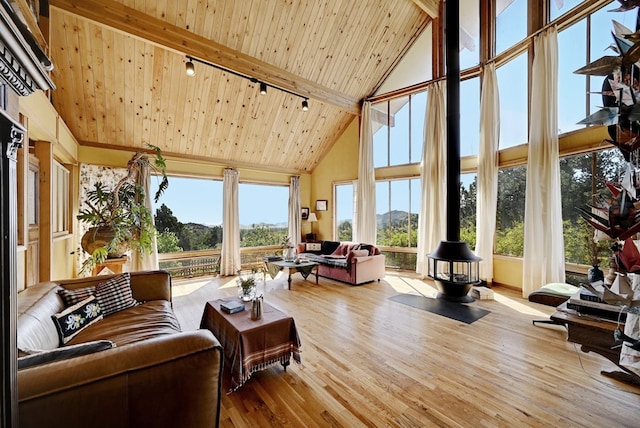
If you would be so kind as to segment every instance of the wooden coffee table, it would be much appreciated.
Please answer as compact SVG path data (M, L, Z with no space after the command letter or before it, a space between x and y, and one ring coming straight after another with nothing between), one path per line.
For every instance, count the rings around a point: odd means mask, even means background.
M200 327L210 330L218 339L222 345L225 358L224 374L232 392L237 389L248 380L253 373L264 369L279 362L286 369L292 356L297 363L301 363L300 352L301 344L293 318L264 302L261 320L251 320L251 302L245 303L245 310L234 314L225 313L219 308L222 303L233 299L229 298L210 301L206 303L203 314Z
M305 280L312 272L316 278L316 286L318 283L318 263L310 261L307 261L298 263L281 260L277 261L265 261L267 273L274 279L278 272L287 268L288 278L288 289L291 289L291 281L292 283L291 275L297 272L301 273Z

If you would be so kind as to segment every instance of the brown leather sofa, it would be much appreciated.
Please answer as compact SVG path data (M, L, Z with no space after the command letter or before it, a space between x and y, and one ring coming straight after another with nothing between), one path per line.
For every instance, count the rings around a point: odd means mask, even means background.
M142 304L110 315L84 329L64 346L99 340L112 341L115 347L86 355L71 357L18 370L19 417L20 427L213 427L219 424L221 389L222 347L209 330L181 331L171 305L171 277L166 271L131 272L131 288L135 299ZM111 277L100 276L42 283L29 287L18 295L18 349L37 349L50 340L45 337L50 331L51 315L64 310L64 304L57 292L60 288L75 289L95 285Z

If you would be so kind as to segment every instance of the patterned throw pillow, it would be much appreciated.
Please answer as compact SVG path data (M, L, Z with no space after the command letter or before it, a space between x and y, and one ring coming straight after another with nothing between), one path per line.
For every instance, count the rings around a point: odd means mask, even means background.
M65 307L68 307L76 304L82 301L91 296L95 295L95 286L90 287L75 289L62 289L57 292L63 300Z
M123 273L96 285L95 290L95 294L102 309L104 317L122 310L136 306L138 303L133 297L130 282L130 273Z
M69 307L62 312L51 316L58 332L61 347L74 337L81 331L90 325L102 319L103 315L100 306L97 301L95 296L91 296L86 299L74 305Z

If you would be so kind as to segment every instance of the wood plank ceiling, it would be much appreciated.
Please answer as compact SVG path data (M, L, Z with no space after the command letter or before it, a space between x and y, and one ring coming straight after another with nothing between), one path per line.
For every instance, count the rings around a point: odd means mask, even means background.
M82 145L138 150L149 143L159 146L166 154L212 160L226 164L288 171L311 172L358 113L361 100L372 94L432 19L425 11L437 10L437 0L323 0L277 0L255 1L218 0L49 0L50 54L54 63L53 78L57 88L52 95L54 105ZM185 74L186 54L210 62L309 98L309 111L302 112L301 98L270 87L266 96L260 95L258 85L244 78L195 62L196 76Z

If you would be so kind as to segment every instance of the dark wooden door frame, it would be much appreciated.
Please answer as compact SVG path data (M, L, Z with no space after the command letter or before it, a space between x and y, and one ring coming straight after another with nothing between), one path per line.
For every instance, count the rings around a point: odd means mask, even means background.
M2 427L18 427L17 372L17 213L17 151L22 145L25 129L8 116L4 111L0 109L0 142L2 151L0 165L0 235L2 242L0 246L0 312L1 334L0 338L2 369Z

